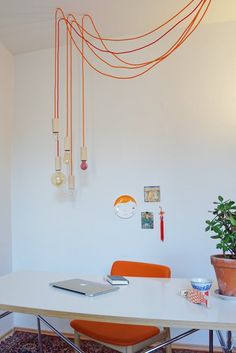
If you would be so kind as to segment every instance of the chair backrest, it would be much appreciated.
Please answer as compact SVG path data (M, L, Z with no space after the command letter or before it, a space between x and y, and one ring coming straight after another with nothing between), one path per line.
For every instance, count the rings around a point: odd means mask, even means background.
M171 270L168 266L156 264L138 262L130 261L118 260L113 263L111 270L111 275L118 275L134 277L149 277L166 278L170 278L171 276Z

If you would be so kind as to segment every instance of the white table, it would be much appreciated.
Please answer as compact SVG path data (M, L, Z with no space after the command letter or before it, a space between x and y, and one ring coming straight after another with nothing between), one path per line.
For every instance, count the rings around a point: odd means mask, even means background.
M43 316L72 319L79 318L94 320L151 325L192 329L223 330L232 331L236 330L236 302L225 301L215 296L216 282L210 292L210 308L188 302L185 298L179 295L179 291L190 287L190 281L186 279L175 279L130 278L130 284L126 286L121 286L119 290L94 297L88 297L49 286L51 282L73 278L81 278L80 274L61 274L42 272L21 271L0 277L0 310L37 315L41 320ZM103 282L103 278L87 277L86 279Z

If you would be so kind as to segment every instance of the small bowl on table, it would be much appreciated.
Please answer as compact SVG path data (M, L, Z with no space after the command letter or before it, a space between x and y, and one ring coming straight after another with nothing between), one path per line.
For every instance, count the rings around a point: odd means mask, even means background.
M193 278L191 281L192 288L197 290L199 291L207 294L210 289L212 285L212 280L204 278Z

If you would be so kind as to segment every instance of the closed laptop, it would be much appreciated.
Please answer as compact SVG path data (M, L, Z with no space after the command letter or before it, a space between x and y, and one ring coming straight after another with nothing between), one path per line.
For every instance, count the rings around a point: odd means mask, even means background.
M92 281L84 280L85 279L74 278L76 279L71 279L52 283L50 284L54 287L70 291L82 294L88 296L94 296L114 291L118 289L119 289L119 287L115 287L111 285Z

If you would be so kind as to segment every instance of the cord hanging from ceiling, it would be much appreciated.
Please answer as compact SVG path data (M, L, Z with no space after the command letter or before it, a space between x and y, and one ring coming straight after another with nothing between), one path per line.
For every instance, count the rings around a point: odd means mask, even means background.
M87 160L87 148L85 138L85 67L89 67L101 75L115 79L126 80L137 78L149 72L169 56L185 42L190 35L194 32L201 22L210 6L211 0L191 0L175 14L157 27L148 31L143 34L125 38L115 38L105 37L100 34L91 15L87 14L78 19L74 15L70 13L66 16L61 8L57 8L55 12L54 31L54 115L52 123L52 130L55 137L55 172L52 176L51 181L55 186L59 186L63 184L66 178L62 170L62 165L60 152L61 148L61 134L59 123L62 119L60 115L60 106L61 102L60 98L61 64L60 56L61 40L61 26L63 25L65 29L66 55L66 66L65 70L66 74L66 90L65 94L66 98L66 114L64 134L64 156L63 161L68 167L68 188L72 190L75 188L75 180L73 162L73 49L77 51L81 57L81 138L80 157L81 161L80 168L85 171L88 167ZM138 62L134 59L138 52L142 53L142 58L147 58Z

